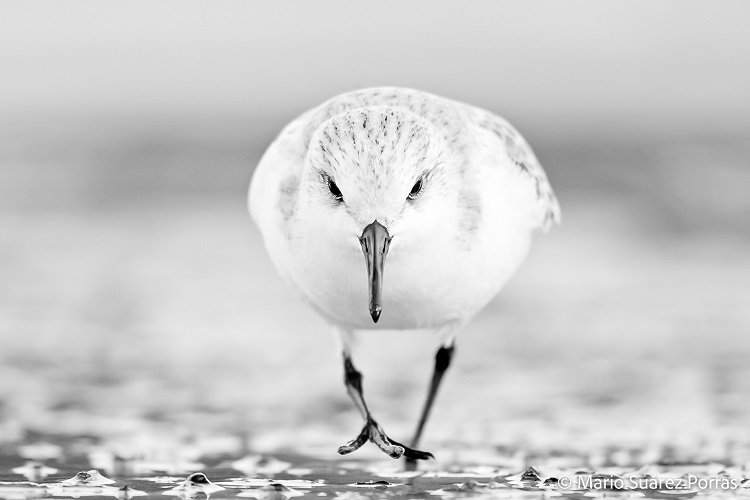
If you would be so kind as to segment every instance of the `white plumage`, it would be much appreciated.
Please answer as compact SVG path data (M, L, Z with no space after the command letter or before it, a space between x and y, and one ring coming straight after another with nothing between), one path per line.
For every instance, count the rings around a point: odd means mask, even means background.
M534 230L546 230L561 218L558 203L542 168L526 141L507 121L485 110L416 90L397 88L372 88L340 95L318 106L291 122L268 148L255 171L250 188L249 206L278 272L342 335L345 360L350 360L349 341L355 331L381 329L430 329L440 334L443 347L451 349L456 332L497 294L526 256ZM352 395L366 419L372 420L364 402ZM379 246L374 251L362 241L366 236ZM397 457L399 449L394 450L378 443L387 453ZM382 276L373 275L371 266L381 266Z

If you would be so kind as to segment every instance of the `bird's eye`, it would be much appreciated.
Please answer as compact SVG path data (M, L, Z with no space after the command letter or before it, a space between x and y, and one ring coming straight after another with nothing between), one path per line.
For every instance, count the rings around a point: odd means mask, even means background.
M328 188L332 196L339 202L343 202L343 196L340 190L332 178L328 177L327 182Z
M408 196L408 199L413 200L417 198L421 192L423 187L423 180L421 176L416 182L412 188Z

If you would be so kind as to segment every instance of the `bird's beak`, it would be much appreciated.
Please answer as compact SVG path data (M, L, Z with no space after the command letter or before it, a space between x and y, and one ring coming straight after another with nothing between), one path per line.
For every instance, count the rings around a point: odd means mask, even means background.
M370 315L376 324L381 314L382 306L382 288L384 264L391 240L391 238L386 228L378 222L376 220L364 228L363 232L359 239L365 258L367 267L369 288L369 307Z

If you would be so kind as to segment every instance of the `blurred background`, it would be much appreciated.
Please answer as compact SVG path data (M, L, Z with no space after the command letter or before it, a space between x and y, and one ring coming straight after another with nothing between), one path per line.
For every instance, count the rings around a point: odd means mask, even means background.
M260 155L282 127L301 112L337 94L357 88L384 85L413 87L480 106L510 119L533 145L560 199L564 223L537 241L527 262L503 293L465 329L427 431L424 447L434 452L518 446L530 453L568 449L588 453L664 446L676 454L700 453L707 458L747 456L750 416L750 111L750 3L739 1L587 1L235 2L31 2L0 3L0 446L70 435L114 439L166 432L182 437L213 433L242 436L241 444L255 450L293 449L333 458L337 447L358 433L361 423L343 389L339 356L326 326L277 276L245 208L246 188ZM412 432L425 392L436 344L429 336L385 334L363 338L355 354L373 410L389 434L402 441ZM371 446L361 456L381 459Z

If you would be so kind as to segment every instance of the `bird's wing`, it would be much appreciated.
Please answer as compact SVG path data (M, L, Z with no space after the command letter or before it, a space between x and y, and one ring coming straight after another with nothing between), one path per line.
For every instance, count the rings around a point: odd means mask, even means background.
M286 126L267 149L260 160L253 174L248 194L248 207L251 215L260 230L269 253L274 261L278 260L282 261L287 258L285 241L289 237L291 221L297 209L299 189L306 151L301 145L306 121L306 113ZM277 265L280 270L286 267Z
M545 172L530 146L520 133L505 119L479 108L475 108L476 112L476 121L479 127L486 131L491 132L501 143L505 154L527 175L535 182L538 200L542 205L544 216L540 227L546 232L554 222L560 224L561 216L560 207L557 199L548 180Z
M282 132L267 149L261 158L253 174L248 197L248 205L252 216L256 223L264 230L266 224L270 223L276 212L281 212L282 205L280 204L281 186L285 179L293 179L300 176L295 176L302 167L302 161L297 159L286 148Z

